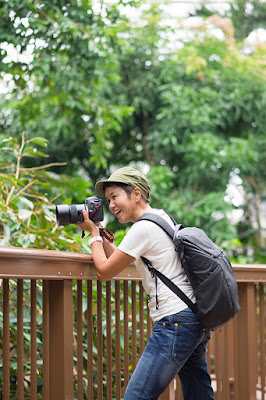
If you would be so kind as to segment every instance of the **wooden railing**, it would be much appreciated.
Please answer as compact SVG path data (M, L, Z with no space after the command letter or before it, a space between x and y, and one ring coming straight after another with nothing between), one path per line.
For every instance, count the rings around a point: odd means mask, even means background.
M0 352L0 399L27 399L61 400L72 399L107 400L123 398L125 388L151 333L152 325L140 279L133 265L127 268L110 282L101 283L96 280L92 259L90 255L48 251L1 247L0 252L0 336L1 341ZM238 282L241 310L235 318L223 328L220 333L213 332L208 349L208 360L216 400L265 400L265 325L266 265L234 265L235 276ZM183 399L179 382L176 378L160 398L166 400Z

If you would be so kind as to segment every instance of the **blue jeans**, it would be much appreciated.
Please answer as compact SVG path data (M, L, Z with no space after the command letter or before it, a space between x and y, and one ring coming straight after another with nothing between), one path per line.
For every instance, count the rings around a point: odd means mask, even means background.
M175 376L178 373L181 383L184 400L209 400L214 399L210 376L207 367L206 346L210 336L209 330L205 330L202 325L191 310L188 308L178 313L165 317L156 323L153 329L153 332L130 380L125 393L124 400L156 400L167 387Z

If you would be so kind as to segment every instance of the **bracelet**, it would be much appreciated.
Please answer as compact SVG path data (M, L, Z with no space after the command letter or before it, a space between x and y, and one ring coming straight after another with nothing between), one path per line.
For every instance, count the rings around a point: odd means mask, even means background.
M103 243L103 240L101 236L94 236L96 237L92 237L91 240L90 238L88 242L90 246L91 246L93 242L98 241Z

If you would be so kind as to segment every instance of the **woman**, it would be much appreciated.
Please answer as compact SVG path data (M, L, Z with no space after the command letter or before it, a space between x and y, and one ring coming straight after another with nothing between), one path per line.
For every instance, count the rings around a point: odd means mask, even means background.
M156 289L154 279L141 259L141 255L152 262L154 268L158 269L170 279L194 302L195 300L192 288L183 269L171 239L158 225L146 220L137 222L142 215L148 212L157 213L173 226L171 219L163 210L153 209L149 203L151 192L150 184L145 175L132 167L125 167L117 170L106 180L97 182L95 187L97 194L106 198L110 210L117 218L120 223L134 223L117 248L107 240L100 236L99 229L88 217L87 212L83 210L84 222L78 226L84 230L92 232L89 242L92 248L92 255L98 279L102 281L110 280L133 262L142 278L142 283L149 300L150 315L155 323L152 334L126 389L124 400L148 399L153 400L157 399L170 383L177 373L180 377L184 400L206 400L213 399L213 393L210 376L207 367L206 346L210 336L209 331L205 329L190 309L165 285L159 279L157 289L158 305L156 301Z

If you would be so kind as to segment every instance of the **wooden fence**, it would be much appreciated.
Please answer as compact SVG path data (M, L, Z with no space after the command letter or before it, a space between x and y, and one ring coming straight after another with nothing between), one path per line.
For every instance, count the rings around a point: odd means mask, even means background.
M112 281L103 283L97 281L90 255L59 252L1 247L0 252L0 383L0 399L32 399L56 400L79 399L98 400L122 399L126 386L151 333L152 326L140 278L133 266L128 267ZM238 282L241 310L235 318L223 328L220 333L213 332L208 348L208 361L216 400L266 400L265 379L265 325L266 265L234 265L235 276ZM183 399L178 379L174 379L166 391L161 395L160 400L170 400Z

